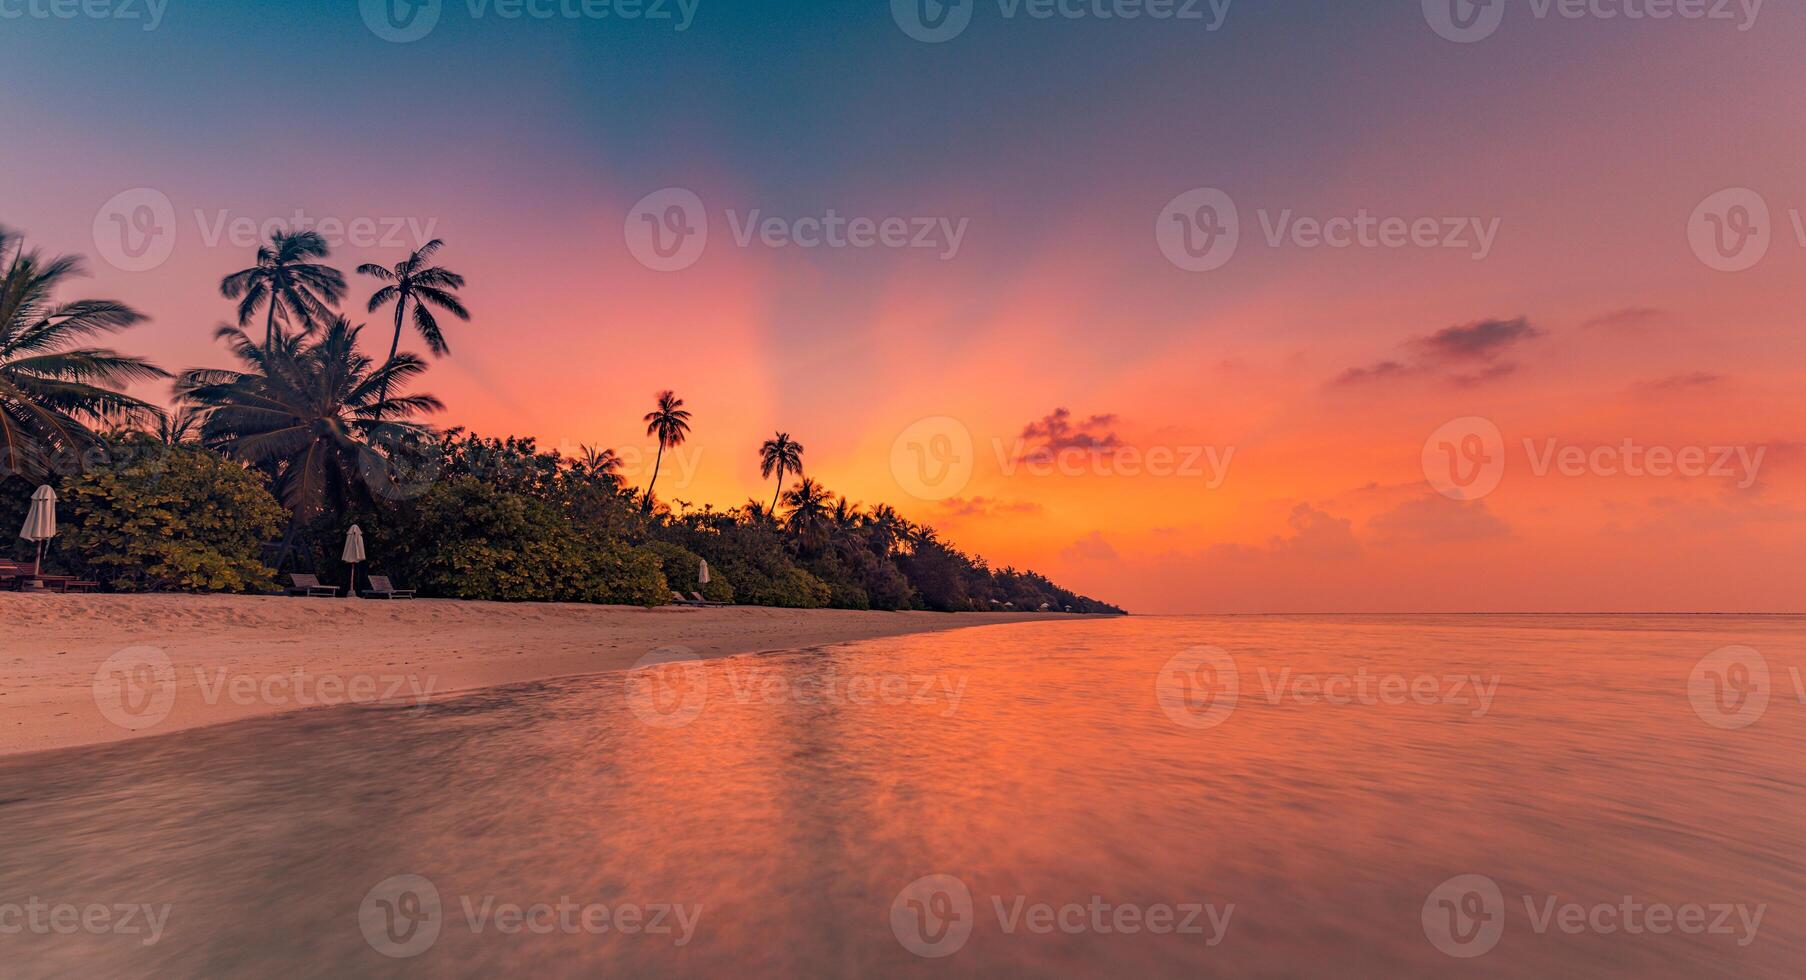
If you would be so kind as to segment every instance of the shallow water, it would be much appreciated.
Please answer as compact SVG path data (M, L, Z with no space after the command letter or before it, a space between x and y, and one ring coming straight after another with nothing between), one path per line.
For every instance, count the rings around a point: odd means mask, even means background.
M1149 618L989 627L509 688L423 707L328 709L117 745L0 760L0 972L10 976L640 974L667 975L1174 975L1797 976L1806 971L1806 877L1799 841L1806 810L1806 620L1799 617L1560 617ZM124 904L167 915L153 943L142 910L121 927Z

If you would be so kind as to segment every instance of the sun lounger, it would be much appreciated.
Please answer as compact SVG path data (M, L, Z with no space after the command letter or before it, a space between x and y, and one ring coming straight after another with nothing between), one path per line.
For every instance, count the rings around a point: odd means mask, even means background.
M388 577L372 575L369 578L370 589L361 593L363 597L368 598L390 600L412 600L416 593L412 590L399 590L394 588Z
M43 575L35 573L33 566L4 560L0 565L0 588L18 589L35 588L61 593L90 591L99 588L99 583L62 575Z
M322 585L316 575L294 573L290 575L293 588L287 591L289 595L296 596L336 598L341 591L339 587Z
M696 600L687 598L677 591L671 590L671 604L686 606L697 606L703 604Z
M97 582L80 580L72 576L40 575L27 577L27 581L37 581L41 587L48 591L63 593L90 591L99 587Z
M711 601L706 599L700 592L692 591L690 595L695 604L706 606L724 606L728 603Z

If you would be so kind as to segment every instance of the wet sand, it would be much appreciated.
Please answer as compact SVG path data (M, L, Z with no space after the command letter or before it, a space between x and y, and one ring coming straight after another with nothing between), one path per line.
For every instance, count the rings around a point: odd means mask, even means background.
M1125 618L971 629L679 665L671 677L613 673L487 690L422 706L351 707L268 717L148 739L0 759L0 940L7 977L400 976L1639 977L1797 978L1806 959L1806 873L1796 845L1806 794L1805 617ZM1180 690L1175 671L1208 645L1221 653L1215 697ZM1711 682L1741 661L1762 698L1721 703Z
M303 709L365 703L407 703L501 685L630 668L649 654L711 658L1010 622L1080 618L1031 614L937 614L755 608L645 608L437 601L392 602L223 596L72 596L0 594L0 755L103 743Z

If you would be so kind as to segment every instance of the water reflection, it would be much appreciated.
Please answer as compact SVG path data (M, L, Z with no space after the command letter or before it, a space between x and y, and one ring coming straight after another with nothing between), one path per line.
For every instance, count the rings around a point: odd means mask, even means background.
M1799 618L1152 619L997 627L659 669L675 677L613 675L512 688L427 706L333 709L100 748L0 761L0 903L169 909L162 934L22 929L0 938L13 970L29 975L271 975L293 962L306 974L467 975L507 972L795 975L1439 974L1456 967L1484 975L1600 974L1794 976L1801 961L1805 875L1794 847L1806 788L1806 710L1789 687L1806 632ZM1544 909L1617 903L1627 895L1643 905L1766 905L1756 937L1536 929ZM1705 723L1689 698L1690 673L1708 652L1733 643L1771 652L1775 696L1758 723L1730 730ZM1447 935L1472 944L1497 910L1502 930L1484 954L1460 963L1440 950L1429 919L1444 883L1466 874L1493 883L1499 898L1455 886ZM1198 686L1177 702L1162 696L1163 670L1176 656L1210 645L1232 664L1182 663Z

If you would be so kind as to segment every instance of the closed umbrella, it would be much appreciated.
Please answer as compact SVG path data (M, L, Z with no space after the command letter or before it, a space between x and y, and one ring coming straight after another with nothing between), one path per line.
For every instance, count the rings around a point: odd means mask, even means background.
M34 576L42 574L41 564L45 543L54 538L57 533L55 507L57 500L54 490L46 484L38 488L33 495L27 517L21 531L21 537L37 544L37 557L34 566Z
M710 583L710 572L706 560L703 560L700 565L699 578L699 584L706 585Z
M363 534L359 525L353 525L349 530L341 560L351 565L351 577L348 598L355 598L357 594L356 585L357 565L367 560Z

